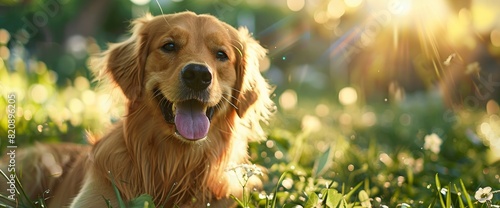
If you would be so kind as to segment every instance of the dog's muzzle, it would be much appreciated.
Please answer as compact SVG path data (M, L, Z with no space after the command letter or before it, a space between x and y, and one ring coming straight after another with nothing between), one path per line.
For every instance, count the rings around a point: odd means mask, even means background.
M154 95L158 102L164 119L167 123L175 125L177 135L184 139L191 141L195 141L203 139L207 137L210 126L210 123L215 111L215 107L209 107L204 103L196 99L191 99L175 103L170 101L163 95L159 89L154 89Z

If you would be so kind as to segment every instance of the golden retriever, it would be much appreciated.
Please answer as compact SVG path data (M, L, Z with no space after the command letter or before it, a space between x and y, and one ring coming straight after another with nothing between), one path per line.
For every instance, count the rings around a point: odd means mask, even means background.
M223 207L234 206L234 201L229 196L241 197L242 187L228 169L231 164L249 164L247 148L249 140L260 140L266 138L260 124L267 121L275 106L270 98L271 88L259 72L259 61L265 57L266 51L249 33L245 28L236 29L210 15L198 15L189 11L175 14L156 16L147 15L134 21L131 37L121 43L111 44L99 59L96 66L103 76L110 78L122 91L127 100L126 115L90 148L86 146L37 144L29 150L19 153L18 176L33 198L44 196L49 207L106 207L105 199L109 199L113 207L119 207L112 183L114 182L125 202L146 193L150 195L157 206L204 207L209 203L213 207ZM255 177L249 186L259 186L260 180Z

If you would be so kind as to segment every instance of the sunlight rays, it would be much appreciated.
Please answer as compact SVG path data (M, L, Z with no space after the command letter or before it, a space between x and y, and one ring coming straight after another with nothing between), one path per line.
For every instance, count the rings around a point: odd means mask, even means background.
M411 80L429 85L434 81L443 79L445 67L443 63L448 56L453 53L458 53L449 38L451 35L460 36L455 34L465 30L450 30L450 23L457 15L452 13L448 3L444 0L397 0L371 1L365 0L355 13L347 13L339 18L340 24L339 29L343 35L336 39L325 53L324 57L335 63L335 71L348 71L349 76L356 80L367 89L372 91L371 85L381 86L376 82L408 82L404 80ZM334 1L340 4L346 6L348 2ZM350 24L342 23L348 20ZM334 10L328 7L327 11Z
M280 36L271 37L273 38L269 42L269 56L274 57L278 54L280 54L287 49L302 40L310 38L310 28L306 26L297 26L291 27L294 29L289 29L292 24L297 20L298 16L291 15L280 20L260 32L257 36L261 37L270 36L274 36L271 34L276 34L280 33ZM285 32L284 30L291 30Z

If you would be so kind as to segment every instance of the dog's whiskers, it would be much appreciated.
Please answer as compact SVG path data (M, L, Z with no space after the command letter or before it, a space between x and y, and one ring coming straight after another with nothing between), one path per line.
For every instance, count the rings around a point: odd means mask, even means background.
M158 106L157 107L159 108L163 105L167 103L169 101L165 98L161 98L158 103Z
M228 102L234 109L238 109L239 108L228 99L226 97L222 96L222 99Z
M239 101L240 100L236 97L230 94L224 94L227 95L231 98L237 100L235 101ZM239 93L242 93L240 91L233 88L233 89Z
M149 99L151 100L149 101L152 101L159 98L158 107L160 107L160 104L167 99L161 95L163 94L159 93L155 93L155 95Z
M222 111L223 109L223 105L222 107L221 103L219 103L215 105L214 108L218 111Z
M241 90L236 89L231 87L231 89L239 93L241 93Z

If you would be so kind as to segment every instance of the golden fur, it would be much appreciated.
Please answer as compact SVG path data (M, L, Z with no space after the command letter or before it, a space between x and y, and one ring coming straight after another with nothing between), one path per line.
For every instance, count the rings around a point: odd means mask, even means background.
M46 199L50 207L58 207L71 205L71 207L106 207L103 197L110 200L113 207L117 207L117 201L110 180L115 182L124 200L129 200L143 194L148 194L152 196L156 205L191 207L204 206L208 203L216 207L227 207L235 204L229 195L241 196L242 188L228 169L230 164L244 164L249 162L247 150L248 141L265 139L260 122L267 122L274 105L270 99L271 88L259 72L259 60L265 57L266 50L256 42L245 28L237 30L209 15L197 15L191 12L180 13L153 17L148 15L134 21L131 37L123 42L110 45L108 50L99 58L95 65L101 78L110 78L121 90L127 99L127 114L113 128L93 145L92 149L71 145L66 146L39 144L29 150L30 154L53 154L56 158L63 157L68 147L79 149L78 154L71 159L72 164L63 165L62 173L55 177L45 174L50 179L40 179L51 183L25 184L25 187L36 187L38 191L51 189L52 198ZM215 111L206 138L194 141L183 138L175 133L177 127L165 121L160 108L165 99L174 103L186 100L179 74L184 66L191 63L202 64L210 69L213 75L211 83L202 98L194 97L201 100L206 107L214 107ZM164 52L165 42L174 41L177 48L174 52ZM258 186L261 180L253 180L249 186ZM221 50L226 53L227 59L218 57ZM38 168L45 169L36 161L31 161ZM47 152L47 148L57 149ZM40 193L31 195L36 198ZM76 151L69 151L74 156Z

